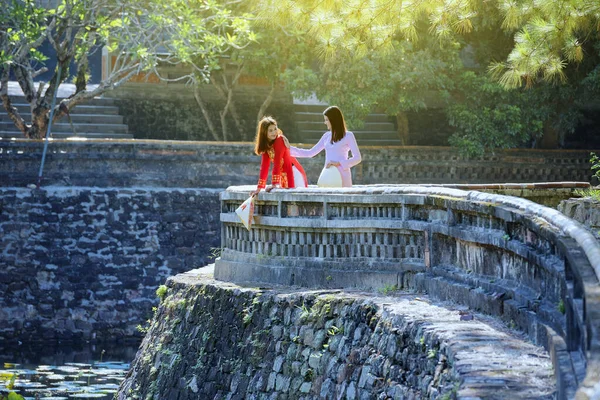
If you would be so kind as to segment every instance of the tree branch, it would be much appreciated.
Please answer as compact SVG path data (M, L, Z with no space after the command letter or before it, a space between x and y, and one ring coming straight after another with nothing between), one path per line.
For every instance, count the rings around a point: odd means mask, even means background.
M23 132L23 135L27 137L28 127L24 120L21 116L17 108L12 105L10 98L8 95L8 85L10 73L10 68L6 66L1 69L2 74L0 78L0 97L2 100L5 109L9 117L13 122L19 131Z

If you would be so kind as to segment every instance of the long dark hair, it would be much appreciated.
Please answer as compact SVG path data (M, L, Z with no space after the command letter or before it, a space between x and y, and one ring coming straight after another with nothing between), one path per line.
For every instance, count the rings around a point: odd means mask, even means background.
M257 131L255 141L255 148L254 150L257 155L260 155L267 151L271 147L267 136L268 128L272 125L278 125L275 119L269 116L264 116L259 122L257 127Z
M345 137L346 133L346 126L344 118L342 113L340 109L336 106L329 106L323 113L329 120L331 125L331 129L332 135L331 143L337 142Z

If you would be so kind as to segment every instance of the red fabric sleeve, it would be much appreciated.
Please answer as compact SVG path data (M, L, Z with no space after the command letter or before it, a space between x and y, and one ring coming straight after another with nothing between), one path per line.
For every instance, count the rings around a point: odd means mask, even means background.
M286 148L283 138L279 137L274 141L273 147L275 155L273 162L274 164L272 174L272 185L281 185L281 177L284 152Z
M269 170L270 164L270 159L267 153L268 152L266 152L262 154L261 165L257 187L259 189L264 189L266 186L266 181L268 177Z

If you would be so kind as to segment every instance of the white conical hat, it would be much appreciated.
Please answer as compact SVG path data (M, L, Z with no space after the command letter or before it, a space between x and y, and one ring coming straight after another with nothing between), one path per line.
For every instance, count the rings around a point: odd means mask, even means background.
M319 177L317 184L320 187L342 187L342 177L340 172L338 168L334 166L332 166L323 169Z
M250 231L253 220L254 208L254 196L251 196L240 205L235 211L238 216L243 224L246 228Z

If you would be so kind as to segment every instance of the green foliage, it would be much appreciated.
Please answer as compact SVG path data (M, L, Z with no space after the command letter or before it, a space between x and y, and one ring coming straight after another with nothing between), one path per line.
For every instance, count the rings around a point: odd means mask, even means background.
M215 260L221 256L224 250L224 248L218 247L211 247L210 250L210 254L208 257L209 259L214 260Z
M168 291L168 289L166 285L161 285L157 288L156 293L157 297L159 298L161 302L164 301Z
M327 332L328 336L334 336L338 334L339 333L343 333L343 328L341 329L339 328L334 325L332 325L330 329Z
M512 37L509 52L502 51L502 60L491 65L491 70L505 87L519 87L524 83L530 87L538 78L548 82L561 82L565 80L567 66L581 64L587 54L585 45L593 41L600 25L600 4L595 0L566 0L561 2L500 0L495 2L481 1L466 1L448 2L444 0L430 0L408 3L398 0L352 0L341 2L303 0L260 0L258 16L271 21L274 17L287 27L301 27L308 31L313 41L316 53L323 59L339 57L339 52L352 52L358 60L373 52L382 53L395 51L394 40L418 42L428 33L441 43L493 31L503 32Z
M455 43L448 43L442 48L430 37L418 44L396 39L390 41L391 51L371 51L358 58L355 52L342 49L335 49L335 56L325 58L313 63L310 69L305 63L298 65L290 64L282 76L288 89L297 97L304 98L314 93L323 101L340 106L343 110L350 129L361 128L365 116L377 108L390 115L396 115L401 112L422 110L429 106L444 104L453 86L451 76L460 64ZM313 53L313 59L318 56Z
M61 0L54 9L37 6L38 2L33 0L9 0L0 10L0 76L3 86L13 76L17 79L32 109L31 121L36 120L38 124L30 124L16 111L11 108L7 110L25 137L39 137L44 130L55 86L76 76L77 94L61 102L69 109L84 100L98 95L122 84L136 74L153 73L162 79L181 80L199 78L207 80L212 70L218 67L218 61L222 54L233 48L240 49L247 45L254 37L247 14L233 15L227 5L220 2L196 0L153 0L147 1L125 0L117 2L101 0ZM88 71L88 55L105 44L114 59L112 68L95 91L87 91L85 82ZM49 84L42 84L38 91L33 85L33 77L45 70L42 63L46 60L37 49L46 41L53 47L57 64L63 68L60 74L56 71ZM164 77L159 66L183 64L187 65L189 70L176 77ZM54 117L59 119L62 113L58 107ZM68 69L73 61L76 65L75 71Z
M498 1L499 10L504 16L502 27L508 31L516 31L515 44L506 61L492 65L491 70L501 83L508 87L519 87L524 83L529 87L539 79L549 82L564 82L567 78L566 70L568 66L580 64L584 58L586 42L592 41L600 22L600 3L594 0L569 0L558 2L543 2L527 1L523 3L506 0Z
M578 196L583 197L590 197L596 201L600 201L600 189L588 188L586 189L578 189L573 192ZM594 152L590 152L590 157L591 171L595 173L593 173L592 178L597 178L595 179L600 180L600 159Z
M600 3L594 0L567 0L563 2L516 2L511 0L455 2L428 0L407 4L399 0L325 2L282 0L259 0L257 6L259 19L284 26L286 31L305 30L304 38L312 50L301 63L289 62L282 76L287 87L299 98L315 92L322 101L342 107L351 128L358 128L365 115L377 108L391 115L451 104L447 119L456 132L451 141L464 155L480 156L493 149L539 145L542 133L564 140L565 135L573 132L582 119L581 108L588 106L600 91L600 41L597 34L600 26ZM471 70L490 71L495 80L462 73ZM524 86L535 90L520 90Z
M305 304L307 303L303 302L302 306L297 306L297 308L301 310L300 316L299 317L301 321L304 321L309 319L312 315L312 311L310 307Z
M464 156L477 157L499 148L509 148L527 145L541 137L543 133L544 121L548 119L550 111L542 101L543 94L536 90L526 90L520 89L506 90L486 77L478 75L472 72L466 72L460 77L457 95L457 102L446 108L449 124L456 129L450 140L450 144L457 147Z
M0 382L8 381L5 385L6 389L8 389L8 393L5 395L0 394L0 400L25 400L22 396L18 394L13 391L17 377L17 374L10 372L0 372Z
M563 300L561 299L558 304L557 308L558 310L561 314L565 314L566 310L565 309L565 305Z
M5 396L0 397L0 400L6 399L7 400L24 400L24 397L12 391L10 391L7 396L8 397L3 397Z
M391 285L386 285L382 288L379 289L379 292L384 295L389 295L397 291L398 291L398 289L397 285L393 285L389 284Z
M143 326L140 324L139 323L136 327L136 330L143 334L146 334L149 330L152 324L152 319L148 319L147 321L146 319L146 324L147 325ZM152 307L153 317L155 317L158 309L156 308L158 307Z
M600 180L600 159L594 152L590 153L590 156L591 170L595 173L591 176Z
M586 189L578 189L574 191L574 194L581 197L589 197L597 201L600 201L600 189L595 189L590 188Z

